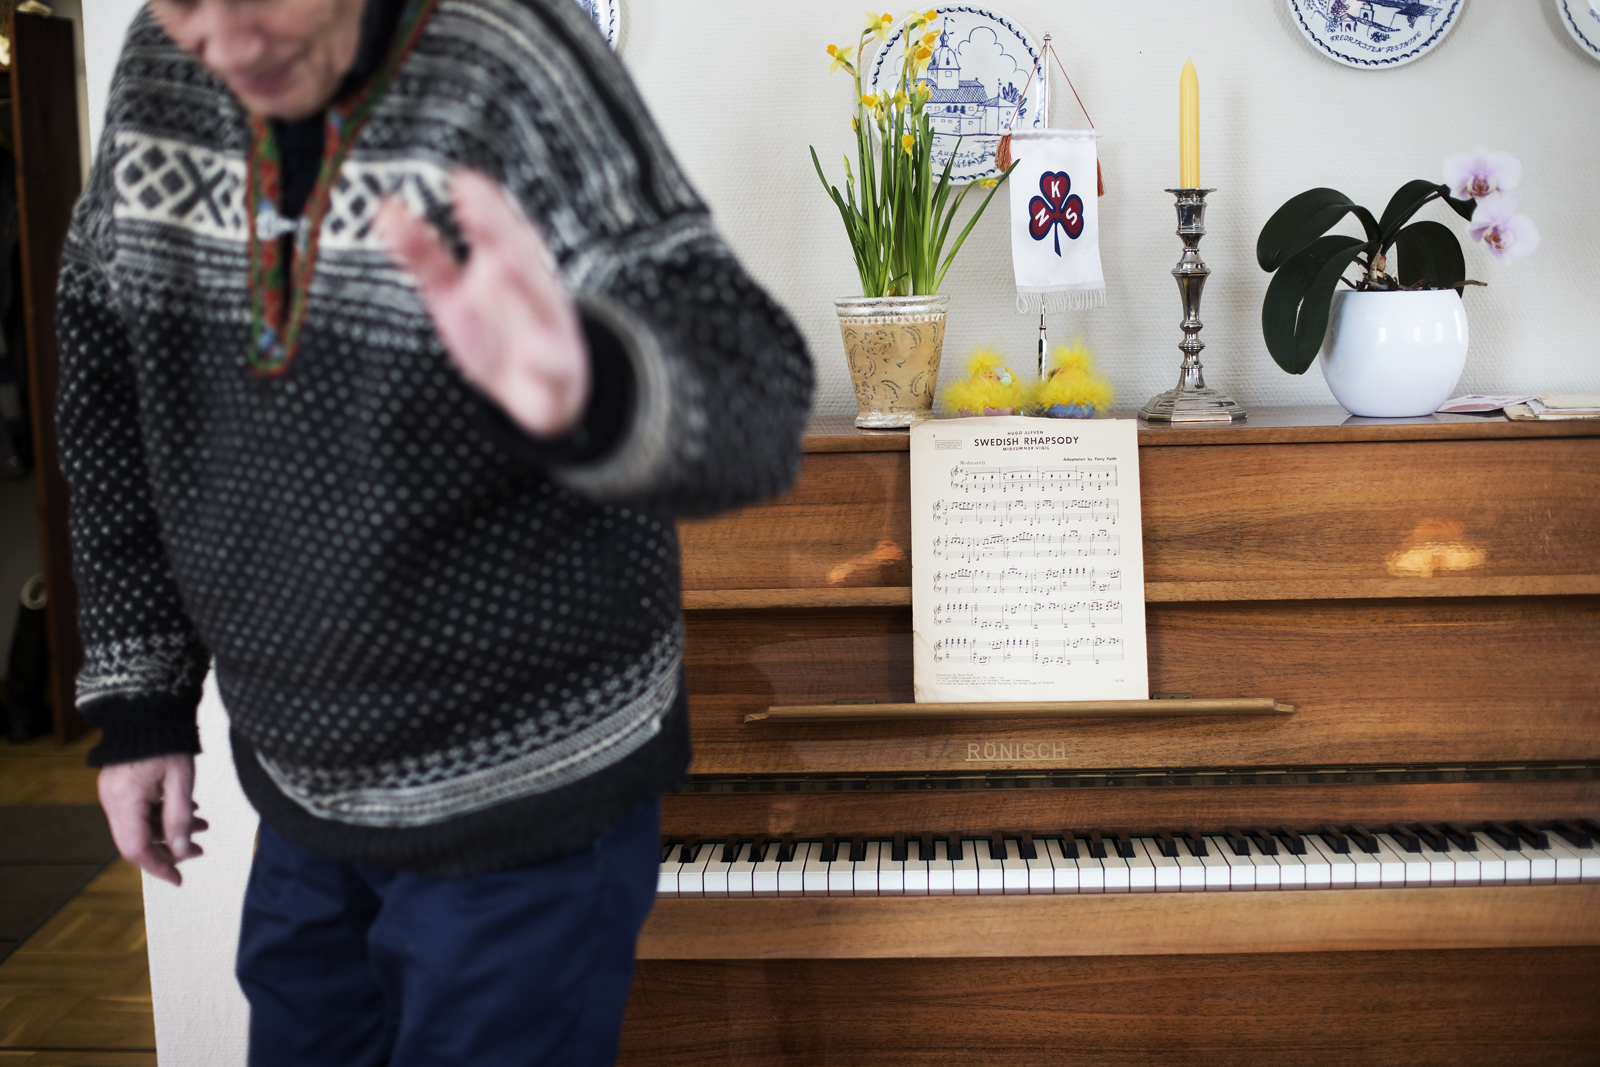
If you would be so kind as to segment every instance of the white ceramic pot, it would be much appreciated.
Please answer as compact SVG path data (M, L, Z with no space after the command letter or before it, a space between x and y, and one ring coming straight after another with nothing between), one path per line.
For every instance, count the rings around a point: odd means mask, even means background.
M1327 384L1342 407L1354 415L1372 417L1407 417L1431 414L1451 396L1464 368L1468 345L1468 328L1462 300L1453 289L1385 292L1335 291L1329 327L1318 361Z

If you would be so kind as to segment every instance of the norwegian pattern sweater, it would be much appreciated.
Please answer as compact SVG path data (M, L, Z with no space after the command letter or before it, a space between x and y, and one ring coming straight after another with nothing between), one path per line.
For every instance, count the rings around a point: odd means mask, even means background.
M141 14L124 45L92 178L72 220L59 287L61 457L72 491L71 524L85 660L78 681L78 706L103 732L97 763L198 750L195 711L208 662L215 662L242 786L263 817L293 841L333 857L452 876L534 862L586 845L633 805L678 783L689 759L675 516L722 510L780 492L792 481L813 378L795 327L726 249L617 61L572 0L413 0L363 101L331 109L322 183L298 226L274 215L274 146L228 92ZM410 278L392 264L370 228L381 195L398 194L452 234L444 181L463 165L496 176L542 228L583 314L595 371L595 397L578 433L550 442L526 437L454 371ZM271 269L282 231L298 262Z

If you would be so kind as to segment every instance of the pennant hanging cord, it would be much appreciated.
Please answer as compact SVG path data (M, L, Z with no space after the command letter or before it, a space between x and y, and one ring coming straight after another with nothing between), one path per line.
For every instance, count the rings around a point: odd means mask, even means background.
M996 149L996 164L1003 173L1011 164L1011 133L1034 76L1037 72L1047 50L1056 63L1090 125L1091 130L1095 129L1095 125L1064 67L1052 43L1047 43L1043 47L1032 68L1007 124L1007 133L1002 136ZM1099 156L1096 152L1097 180L1097 196L1105 196L1105 189Z

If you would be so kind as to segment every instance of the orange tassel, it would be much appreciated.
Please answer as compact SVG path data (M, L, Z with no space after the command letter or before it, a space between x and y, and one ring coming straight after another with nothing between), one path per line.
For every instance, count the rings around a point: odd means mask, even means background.
M1105 196L1105 187L1100 162L1097 157L1097 196Z
M1001 137L997 146L995 159L997 167L1003 174L1010 166L1012 161L1011 152L1011 135L1007 133Z

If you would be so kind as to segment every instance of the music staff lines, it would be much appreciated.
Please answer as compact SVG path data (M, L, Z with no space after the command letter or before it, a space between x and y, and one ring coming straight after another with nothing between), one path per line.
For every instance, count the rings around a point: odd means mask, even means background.
M1119 502L1112 498L1085 498L1066 500L1043 499L975 500L938 500L933 504L932 515L935 522L948 525L974 523L997 526L1099 524L1115 526L1119 518Z
M1116 464L1072 464L1063 466L955 467L951 469L951 488L959 491L983 493L1034 490L1078 491L1103 490L1116 487L1118 471Z
M1074 662L1120 662L1124 658L1122 638L1113 636L1094 636L1059 640L1006 638L996 639L948 638L934 642L933 649L935 663L967 663L973 665L1018 662L1027 662L1044 665Z
M1094 530L1086 536L1081 532L1070 530L1060 534L1021 533L1008 535L971 536L947 535L934 538L932 555L936 560L978 563L987 560L997 560L1075 557L1104 557L1119 556L1121 552L1121 536L1106 530Z
M958 568L934 572L931 588L938 593L966 592L1026 595L1038 597L1069 593L1104 593L1121 591L1121 569L1101 570L1094 568L1051 568L1040 571L1029 571L1017 566L995 570L980 568Z
M984 629L1010 629L1017 626L1070 628L1076 626L1120 625L1123 621L1121 600L1064 601L1031 599L1012 602L1005 601L987 602L974 599L969 601L947 600L936 604L933 609L934 626L963 625Z

